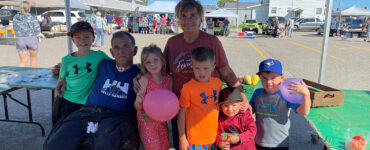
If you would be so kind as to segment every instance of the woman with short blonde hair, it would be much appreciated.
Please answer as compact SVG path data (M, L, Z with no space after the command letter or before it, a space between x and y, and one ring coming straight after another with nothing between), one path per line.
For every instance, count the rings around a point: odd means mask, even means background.
M20 5L20 13L16 14L13 18L13 27L15 32L16 38L16 48L18 52L20 59L20 61L17 66L24 67L27 65L28 59L28 54L30 58L30 66L33 67L37 67L37 57L38 41L37 37L41 32L39 23L37 22L35 17L29 13L30 11L30 3L26 1L23 1Z
M25 13L29 13L30 11L30 3L27 1L23 1L20 5L20 13L25 14Z

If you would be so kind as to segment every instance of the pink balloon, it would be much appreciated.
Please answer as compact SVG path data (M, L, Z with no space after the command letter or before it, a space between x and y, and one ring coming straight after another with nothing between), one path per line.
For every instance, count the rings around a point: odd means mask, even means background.
M288 78L284 80L283 83L280 84L280 90L284 99L291 103L297 104L301 103L302 99L303 99L302 95L295 93L296 94L291 94L289 93L294 92L293 90L289 90L287 89L292 87L287 84L292 84L291 82L293 81L299 83L301 83L301 80L297 78Z
M144 110L148 116L154 120L159 121L166 121L170 120L175 117L179 110L179 101L176 95L172 92L166 89L156 89L146 94L146 95L143 101L143 106Z

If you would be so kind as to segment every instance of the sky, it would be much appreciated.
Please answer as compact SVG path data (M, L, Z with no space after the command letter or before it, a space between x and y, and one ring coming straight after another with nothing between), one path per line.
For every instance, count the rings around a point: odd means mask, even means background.
M364 8L366 5L369 10L370 8L370 0L340 0L341 1L341 8L344 9L348 8L352 6L356 6L362 8ZM216 5L217 5L217 0L200 0L201 3L207 5L211 4ZM338 0L333 0L333 8L334 10L338 8L339 6ZM239 2L259 2L259 0L239 0ZM149 4L150 4L155 1L159 1L157 0L148 0ZM162 1L180 1L178 0L159 0Z

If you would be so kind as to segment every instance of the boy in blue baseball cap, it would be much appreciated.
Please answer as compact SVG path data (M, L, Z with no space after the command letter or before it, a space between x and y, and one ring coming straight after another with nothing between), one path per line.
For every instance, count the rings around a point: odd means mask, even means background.
M303 95L303 101L299 104L294 104L289 102L284 99L280 91L280 85L284 80L281 62L277 60L273 59L266 59L259 64L259 71L257 74L260 78L263 88L257 89L254 93L251 99L250 103L255 113L257 129L257 132L255 140L256 144L256 148L259 150L289 149L289 130L290 126L289 115L291 108L297 113L304 116L308 114L310 110L311 104L310 94L304 82L299 83L295 82L291 82L288 89L294 91L291 94L295 93Z

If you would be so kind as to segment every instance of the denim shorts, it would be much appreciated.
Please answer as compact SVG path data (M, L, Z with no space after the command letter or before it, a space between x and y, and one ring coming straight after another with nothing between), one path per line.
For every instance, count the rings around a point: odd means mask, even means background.
M22 51L30 49L35 50L39 49L38 48L38 44L39 42L37 37L36 36L32 36L30 37L16 37L16 48L18 51Z

